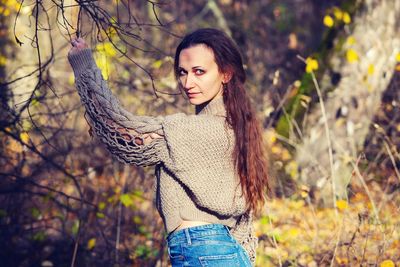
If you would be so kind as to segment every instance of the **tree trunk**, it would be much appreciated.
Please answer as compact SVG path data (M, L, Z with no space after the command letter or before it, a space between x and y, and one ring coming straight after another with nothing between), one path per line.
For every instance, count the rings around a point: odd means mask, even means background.
M351 33L355 40L353 44L346 43L341 51L336 53L329 61L334 70L340 73L342 78L333 92L327 94L324 100L326 112L326 122L329 129L329 143L325 126L325 121L320 106L316 104L307 117L302 142L297 149L296 159L299 164L301 182L321 192L321 199L326 204L331 204L338 198L343 199L347 198L347 188L352 177L353 165L363 147L364 141L368 133L370 124L379 105L383 94L393 74L396 62L396 55L399 51L400 43L400 28L398 24L400 20L400 1L396 0L366 0L360 12L356 15ZM343 54L350 49L357 53L359 59L354 62L349 62ZM326 92L331 85L323 81L331 80L326 73L321 80L321 91ZM330 157L330 145L332 149L332 161Z

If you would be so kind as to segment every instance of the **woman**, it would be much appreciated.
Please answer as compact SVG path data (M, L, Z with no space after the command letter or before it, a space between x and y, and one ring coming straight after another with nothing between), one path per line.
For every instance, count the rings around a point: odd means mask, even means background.
M156 165L156 182L155 203L165 225L169 254L172 266L249 266L254 265L257 240L253 233L252 222L253 213L259 211L264 203L264 191L267 185L267 167L263 149L261 130L244 88L245 76L241 56L234 42L224 33L215 29L200 29L184 37L176 51L174 67L179 86L186 94L191 104L195 105L196 115L176 114L164 117L134 116L122 108L116 98L112 95L94 62L91 51L82 39L74 40L68 57L74 71L77 89L86 108L89 122L97 134L111 152L120 160L142 166Z

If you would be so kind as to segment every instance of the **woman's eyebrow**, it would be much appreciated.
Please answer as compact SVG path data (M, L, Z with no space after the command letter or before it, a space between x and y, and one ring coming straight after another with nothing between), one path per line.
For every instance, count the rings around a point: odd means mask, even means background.
M201 66L194 66L192 67L191 68L191 69L204 68ZM185 70L185 71L187 70L183 67L179 66L179 70Z

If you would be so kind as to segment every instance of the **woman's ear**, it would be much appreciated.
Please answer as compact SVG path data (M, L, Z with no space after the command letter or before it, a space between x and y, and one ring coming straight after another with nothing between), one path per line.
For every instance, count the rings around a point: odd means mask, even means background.
M227 84L231 79L233 75L232 72L233 71L228 71L224 73L223 76L223 83Z

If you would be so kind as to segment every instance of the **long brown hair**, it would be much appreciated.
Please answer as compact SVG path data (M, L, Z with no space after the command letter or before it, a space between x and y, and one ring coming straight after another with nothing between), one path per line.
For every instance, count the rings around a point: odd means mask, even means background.
M233 157L235 166L240 177L240 183L247 202L248 208L258 212L265 202L265 189L268 189L268 165L262 139L262 134L260 124L252 107L244 86L246 76L243 66L241 54L232 39L228 37L225 33L216 29L207 28L203 29L199 29L185 36L176 49L174 66L175 74L178 80L179 74L179 56L182 50L196 45L203 44L212 49L220 73L228 73L232 76L228 83L224 85L223 99L227 114L227 123L233 128L235 135L235 146L233 152Z

